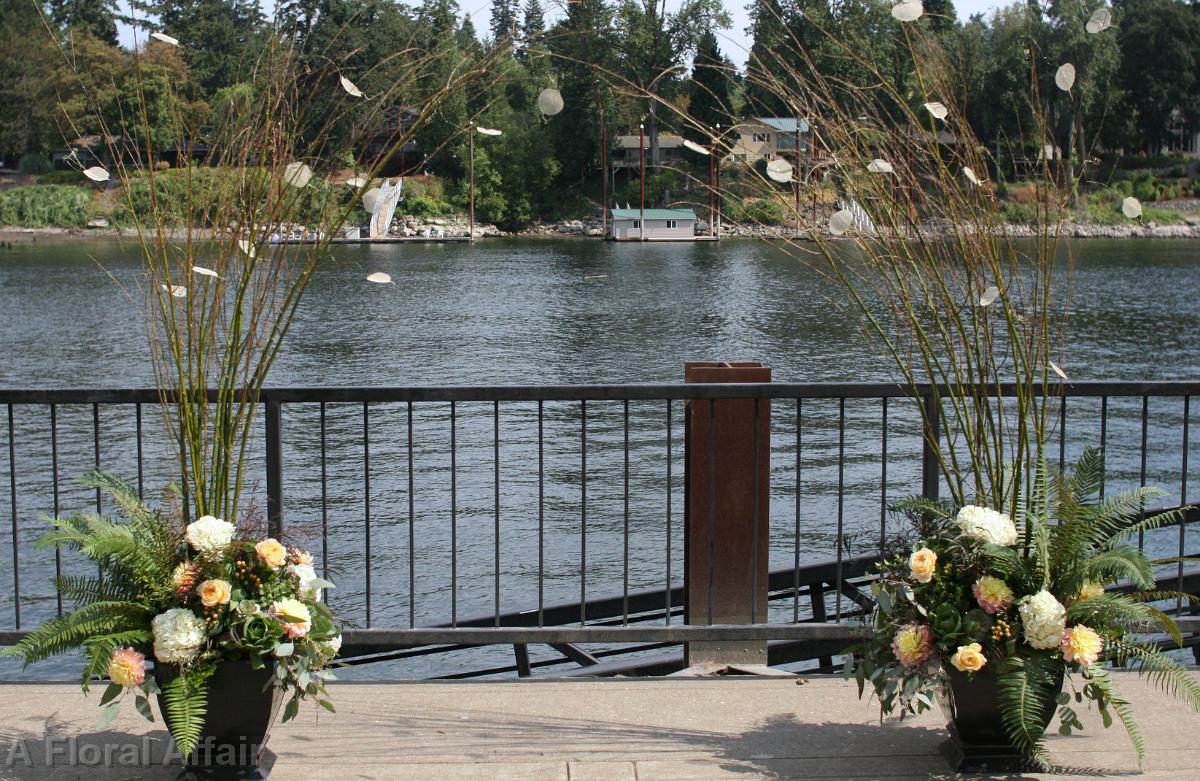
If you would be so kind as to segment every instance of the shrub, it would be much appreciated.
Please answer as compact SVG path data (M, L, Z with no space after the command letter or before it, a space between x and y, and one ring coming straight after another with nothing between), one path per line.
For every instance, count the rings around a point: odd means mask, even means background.
M92 202L93 190L85 187L52 185L35 185L11 189L0 194L0 224L31 228L48 227L67 228L84 227L88 220Z
M29 175L36 175L48 173L53 169L51 163L43 154L32 152L27 152L20 157L18 164L18 168L21 173Z
M398 210L404 214L422 218L442 216L453 211L452 207L447 203L429 196L414 194L405 194Z
M778 202L766 199L745 200L739 204L734 203L733 214L735 221L748 224L753 223L767 225L777 225L781 223L783 218L782 208Z
M46 185L81 184L86 185L88 181L81 171L74 169L62 169L58 170L53 170L38 176L37 184Z

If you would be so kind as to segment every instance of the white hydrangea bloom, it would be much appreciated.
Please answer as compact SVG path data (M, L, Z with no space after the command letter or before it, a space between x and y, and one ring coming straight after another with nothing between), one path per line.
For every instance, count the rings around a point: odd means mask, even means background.
M1029 645L1036 649L1055 649L1059 647L1066 628L1066 609L1049 591L1043 590L1021 601L1019 611L1024 629L1024 638Z
M211 516L204 516L187 526L185 534L188 543L202 555L210 555L222 552L232 541L234 533L234 525Z
M1007 515L989 508L966 504L958 513L955 522L964 534L981 542L1004 546L1015 545L1018 536L1015 525Z
M299 579L299 587L301 594L309 597L315 600L319 600L321 596L321 589L312 587L312 581L318 579L312 564L299 563L297 564L289 564L286 569Z
M160 662L175 663L185 663L191 660L205 642L206 634L204 622L191 611L184 608L174 608L155 617L152 621L153 644L155 659Z
M325 645L331 650L330 657L336 656L342 646L343 640L342 634L339 633L325 643Z

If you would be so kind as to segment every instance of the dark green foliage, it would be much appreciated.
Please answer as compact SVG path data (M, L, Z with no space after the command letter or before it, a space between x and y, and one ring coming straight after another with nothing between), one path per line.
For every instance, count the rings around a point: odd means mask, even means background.
M166 685L162 693L171 727L171 732L181 753L186 756L191 754L200 739L207 707L207 680L216 671L212 664L180 671L177 677L172 678Z
M1001 699L1001 716L1005 731L1014 744L1033 760L1043 762L1045 755L1042 743L1044 726L1042 717L1058 695L1061 679L1062 661L1044 653L1034 653L1029 655L1006 657L998 671L998 687Z
M85 32L111 45L117 45L117 7L114 0L49 0L49 10L51 19L62 31L69 31L75 30Z
M684 135L705 146L711 145L711 131L718 124L729 125L732 114L732 98L734 71L732 64L720 51L715 33L707 29L699 38L688 89L689 101L688 114L691 121L684 127Z

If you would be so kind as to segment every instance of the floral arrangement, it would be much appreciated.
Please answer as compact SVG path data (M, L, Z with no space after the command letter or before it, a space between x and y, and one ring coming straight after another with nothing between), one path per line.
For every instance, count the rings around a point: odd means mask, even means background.
M1133 535L1179 519L1177 510L1144 519L1142 510L1158 491L1144 488L1094 502L1103 480L1103 461L1097 450L1088 450L1069 475L1055 474L1043 464L1038 469L1033 500L1016 521L998 510L967 504L956 511L922 499L901 503L916 533L911 552L897 554L879 563L879 578L872 587L877 599L873 638L855 649L845 671L857 679L860 697L869 681L885 713L920 712L931 707L939 692L945 695L950 673L996 676L1001 724L1014 746L1036 763L1044 761L1043 741L1046 719L1057 703L1063 735L1083 726L1071 703L1096 705L1106 728L1116 716L1126 728L1141 763L1144 752L1143 740L1127 703L1118 695L1106 663L1134 668L1200 710L1200 685L1146 636L1160 632L1182 643L1174 622L1150 603L1183 595L1156 590L1153 563L1137 547L1124 543ZM1119 580L1131 584L1133 590L1109 590Z
M206 705L206 683L220 661L246 659L258 670L273 665L277 684L288 697L283 716L284 722L296 716L301 699L311 697L328 710L334 710L324 683L334 678L327 668L341 647L340 627L320 595L333 584L316 576L309 553L271 538L255 540L238 537L234 524L207 515L181 528L169 514L146 507L126 484L110 475L95 471L84 480L87 485L108 490L121 510L125 522L83 515L54 519L56 529L38 540L42 547L62 546L79 551L99 564L97 577L60 577L56 585L62 595L77 602L74 610L34 631L5 653L23 657L27 664L80 647L86 659L81 684L85 694L94 679L106 675L111 682L101 699L101 728L115 716L123 700L132 695L138 712L153 721L148 697L161 694L172 734L180 751L189 756L199 739ZM148 660L159 668L163 689L147 671Z

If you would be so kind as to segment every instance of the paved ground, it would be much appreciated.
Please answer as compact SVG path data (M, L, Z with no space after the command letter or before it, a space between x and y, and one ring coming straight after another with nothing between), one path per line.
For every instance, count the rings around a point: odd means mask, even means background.
M272 781L395 779L399 781L718 781L752 781L756 779L916 779L948 775L937 748L945 736L939 714L880 724L874 704L857 700L854 684L831 678L790 679L708 678L704 679L579 680L487 683L345 683L336 685L337 716L309 709L296 722L277 728L269 743L276 755ZM106 732L95 734L98 690L87 701L70 685L0 684L0 780L43 781L50 779L172 779L177 771L162 765L164 732L126 709ZM1148 746L1146 777L1158 779L1200 779L1200 717L1133 678L1122 677L1119 685L1136 709ZM1051 738L1052 758L1060 766L1057 778L1137 775L1136 761L1121 727L1105 730L1092 718L1083 736ZM106 749L112 763L126 767L100 768Z

